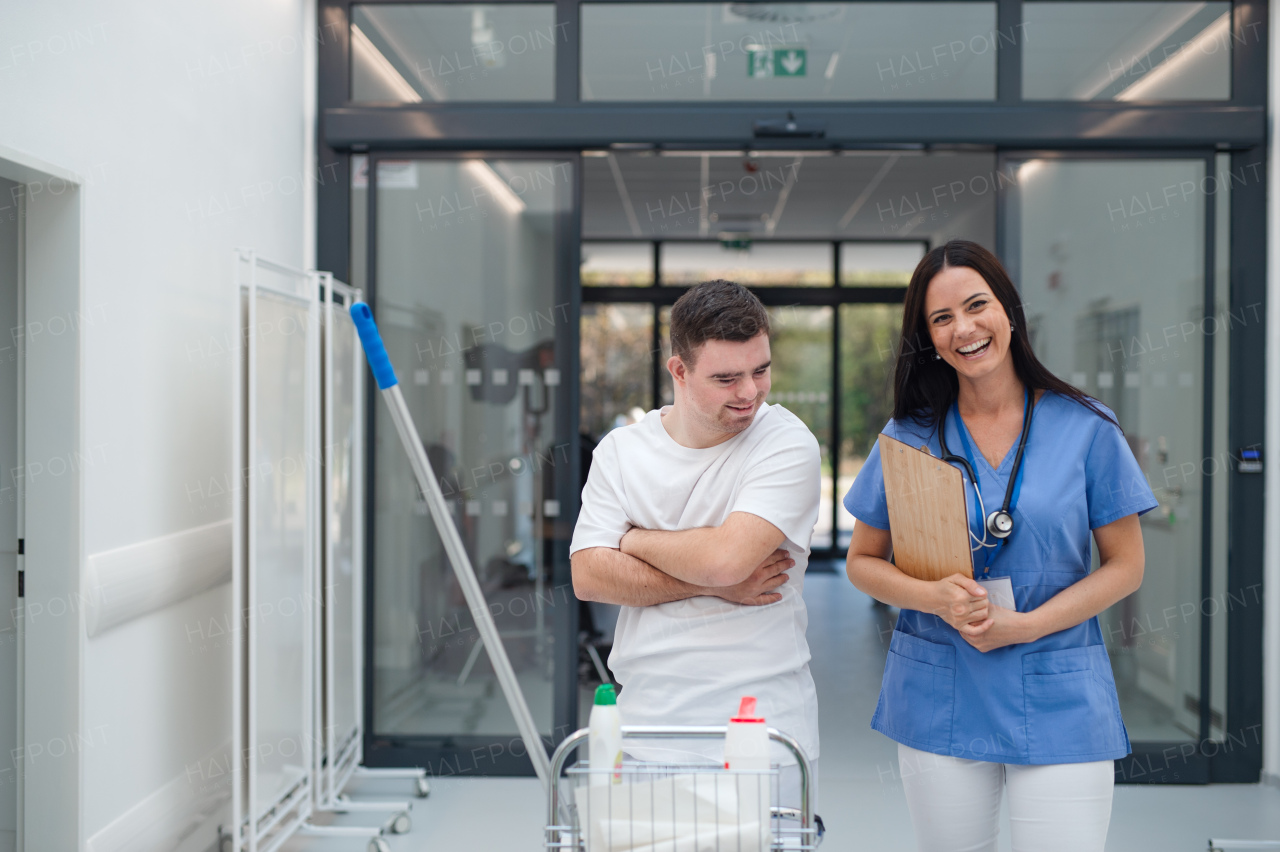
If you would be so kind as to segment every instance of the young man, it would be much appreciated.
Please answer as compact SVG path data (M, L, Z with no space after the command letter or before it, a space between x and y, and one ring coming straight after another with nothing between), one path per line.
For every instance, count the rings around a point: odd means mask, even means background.
M755 696L768 724L794 736L812 760L819 758L817 706L806 638L807 614L801 593L810 540L820 505L820 451L805 424L785 409L764 403L770 387L769 319L761 301L739 284L718 280L698 284L675 303L670 318L672 355L667 364L674 381L675 404L649 412L641 422L609 432L595 451L571 547L573 584L578 598L622 605L609 664L622 686L618 702L624 725L723 725L735 714L741 696ZM795 806L796 771L784 769L783 802ZM680 757L651 748L630 752L643 760ZM776 748L775 759L788 764L785 753Z

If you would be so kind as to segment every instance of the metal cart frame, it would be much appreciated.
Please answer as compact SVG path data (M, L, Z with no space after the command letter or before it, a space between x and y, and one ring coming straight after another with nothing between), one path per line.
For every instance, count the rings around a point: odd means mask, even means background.
M573 767L566 766L570 755L588 741L589 730L584 728L575 732L562 741L551 758L545 845L546 850L570 850L580 852L586 848L583 830L564 801L561 792L562 776L580 777L588 772L584 761L580 761ZM796 740L787 734L771 727L766 730L771 741L781 744L796 758L800 777L800 809L771 807L771 821L776 825L779 818L798 820L799 828L773 832L772 850L816 850L823 837L813 811L813 770L809 759ZM724 739L727 726L625 726L621 728L623 740L693 740ZM728 775L742 774L704 763L680 765L676 772L705 773ZM777 775L776 765L770 774ZM663 763L664 767L677 765Z

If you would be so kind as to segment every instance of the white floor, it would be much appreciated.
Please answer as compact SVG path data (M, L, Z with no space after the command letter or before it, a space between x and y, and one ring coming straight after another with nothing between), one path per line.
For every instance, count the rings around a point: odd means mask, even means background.
M887 613L854 589L841 574L813 574L806 579L805 595L810 611L809 637L821 711L820 810L828 829L823 852L850 852L874 849L907 852L915 847L896 769L896 745L869 729L890 629ZM1117 786L1108 849L1119 852L1204 852L1208 838L1280 840L1280 788L1256 785L1215 785L1204 787ZM430 850L497 850L504 852L532 852L541 848L546 804L539 784L534 779L476 778L434 778L431 798L417 801L413 813L414 826L411 834L388 838L393 852L426 852ZM363 852L364 844L351 841L299 840L289 842L287 852ZM352 792L358 797L408 796L404 784L383 782ZM1000 849L1009 849L1006 830Z

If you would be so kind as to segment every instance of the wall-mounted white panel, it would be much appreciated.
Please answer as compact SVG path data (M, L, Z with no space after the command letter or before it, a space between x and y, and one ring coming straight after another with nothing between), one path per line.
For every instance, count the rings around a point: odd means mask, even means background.
M92 637L145 613L161 609L231 580L231 523L228 519L128 546L92 555L86 561L86 631Z

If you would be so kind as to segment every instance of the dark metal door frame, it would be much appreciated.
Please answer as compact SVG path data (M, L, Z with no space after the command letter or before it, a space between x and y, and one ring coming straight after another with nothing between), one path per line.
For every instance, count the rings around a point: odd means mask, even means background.
M988 102L850 103L608 103L579 101L579 0L553 0L570 49L557 50L555 100L545 104L507 103L376 106L350 102L349 31L351 0L319 0L318 102L319 108L318 265L350 280L350 169L352 153L369 151L372 158L423 156L428 152L485 150L509 158L546 150L542 157L631 142L654 147L763 149L927 148L966 145L1001 146L1004 158L1034 147L1118 157L1122 152L1231 152L1233 170L1247 168L1261 176L1231 192L1231 310L1265 305L1268 6L1264 0L1233 0L1232 98L1227 102L1134 103L1026 102L1021 99L1021 44L998 54L996 100ZM1188 779L1255 783L1261 775L1262 663L1263 611L1259 604L1233 610L1228 625L1226 742L1200 740L1191 756L1176 750L1143 751L1145 778L1128 771L1122 781ZM1229 448L1261 445L1264 435L1265 323L1260 320L1233 330L1230 342ZM1228 588L1260 595L1263 577L1263 478L1231 472L1230 487ZM790 109L801 119L826 125L824 139L771 141L754 136L754 122L784 116ZM370 738L365 755L377 764L412 763L427 751L410 752ZM1004 30L1022 21L1022 0L997 0L997 27ZM568 297L580 311L576 241L566 252ZM513 762L490 771L527 773L528 768ZM560 425L578 422L576 384L569 418ZM556 354L577 367L577 349ZM557 700L569 700L568 687L557 680ZM562 505L577 507L576 487ZM368 202L372 215L375 190L372 175Z

